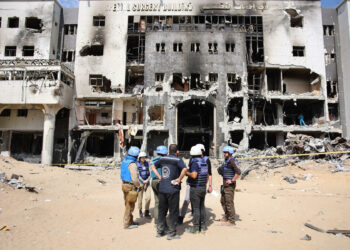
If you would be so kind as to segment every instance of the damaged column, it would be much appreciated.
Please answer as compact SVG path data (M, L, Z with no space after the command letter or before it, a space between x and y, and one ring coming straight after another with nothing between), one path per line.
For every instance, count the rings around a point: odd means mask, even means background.
M52 163L53 154L54 138L55 127L56 115L60 108L59 106L53 105L44 105L45 110L44 111L44 121L43 138L43 142L41 159L41 163L45 165L51 165Z

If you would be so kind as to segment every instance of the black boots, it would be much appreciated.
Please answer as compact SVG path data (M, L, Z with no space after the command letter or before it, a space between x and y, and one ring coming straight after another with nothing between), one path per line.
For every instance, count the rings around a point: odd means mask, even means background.
M149 214L149 210L145 210L145 218L150 219L151 219L150 212Z
M143 216L142 209L140 209L139 212L139 217L142 218Z

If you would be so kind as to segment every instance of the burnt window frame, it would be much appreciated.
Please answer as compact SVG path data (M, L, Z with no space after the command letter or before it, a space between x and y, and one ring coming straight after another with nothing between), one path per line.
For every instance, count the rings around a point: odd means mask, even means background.
M209 82L212 83L218 82L219 76L219 74L217 73L209 73L208 76ZM213 80L210 78L212 77L216 78Z
M61 61L64 62L74 62L75 60L75 51L73 50L65 50L63 51L62 52L62 56ZM70 60L69 61L70 54L72 59Z
M64 24L63 31L64 35L75 35L77 34L77 30L78 26L77 24ZM72 31L73 29L73 33Z
M89 77L89 85L93 87L103 87L103 75L101 74L90 74ZM96 82L96 84L92 84L92 81ZM100 85L98 84L99 82L99 80L101 84Z
M5 46L5 50L4 55L6 57L16 57L17 53L17 46ZM12 54L9 52L13 51L12 52L14 51L14 55L10 55Z
M42 23L42 19L39 19L41 18L30 16L32 17L26 17L25 20L25 28L30 29L40 30L41 29L43 25ZM28 27L28 23L29 19L36 19L40 21L39 27L38 28Z
M226 45L226 52L229 53L234 53L235 51L235 43L233 42L227 42Z
M305 57L305 46L293 46L292 53L293 57Z
M165 74L166 73L155 73L155 82L164 82ZM157 80L159 79L159 76L161 80Z
M0 17L0 27L1 29L2 21L2 17Z
M178 53L183 53L183 43L181 42L174 42L173 45L173 52Z
M190 51L190 52L195 53L200 53L200 43L196 42L192 43L191 42Z
M19 28L19 17L8 17L8 21L7 28ZM17 21L17 26L10 26L11 22L16 19Z
M93 26L98 27L104 27L106 22L106 17L101 15L97 15L99 16L93 16Z
M35 46L31 45L25 45L24 47L23 45L22 52L22 56L25 57L33 57L35 52ZM25 51L28 52L28 51L32 51L32 54L30 55L25 55Z

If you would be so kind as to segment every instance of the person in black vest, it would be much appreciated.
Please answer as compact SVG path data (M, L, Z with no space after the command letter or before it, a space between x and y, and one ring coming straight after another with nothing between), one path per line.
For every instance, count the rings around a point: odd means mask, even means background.
M218 168L218 172L223 176L223 183L221 191L221 202L225 215L220 221L224 223L224 225L231 226L235 226L235 215L234 198L234 194L236 186L236 181L240 175L241 172L237 165L237 160L231 155L234 153L234 149L230 146L224 146L223 150L225 161L222 167Z
M146 156L147 156L145 152L140 152L139 156L139 160L136 162L139 174L139 180L141 189L138 193L138 202L139 216L143 218L142 207L143 196L145 196L145 214L144 214L147 219L151 219L150 212L149 214L149 209L151 201L151 189L150 185L151 177L148 163L146 160Z
M190 191L190 200L192 204L194 213L193 220L193 227L185 231L191 233L195 234L203 231L203 232L207 230L205 223L205 214L206 214L204 205L206 193L206 185L208 181L209 176L208 171L208 165L205 158L202 157L202 149L198 146L194 146L191 148L190 155L192 156L192 160L190 164L190 168L187 174L189 177L188 181L190 186L191 186Z
M187 170L184 161L177 157L179 152L176 144L171 144L169 147L169 155L165 156L160 159L152 166L152 170L157 176L160 182L159 187L159 206L157 232L157 237L161 237L165 235L166 221L166 216L169 209L169 221L168 240L179 239L180 235L176 235L176 231L177 221L179 213L179 200L181 185L181 181L185 175ZM157 168L161 168L162 175L158 174Z

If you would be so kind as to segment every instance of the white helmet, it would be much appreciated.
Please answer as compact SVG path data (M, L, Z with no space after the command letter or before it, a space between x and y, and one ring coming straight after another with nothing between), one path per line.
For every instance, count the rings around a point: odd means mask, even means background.
M200 148L204 153L205 151L205 146L202 144L196 144L198 145L194 145Z
M198 156L202 155L202 151L200 147L196 146L194 146L191 148L190 155L193 156Z
M140 152L138 156L138 158L145 157L148 155L144 152Z

